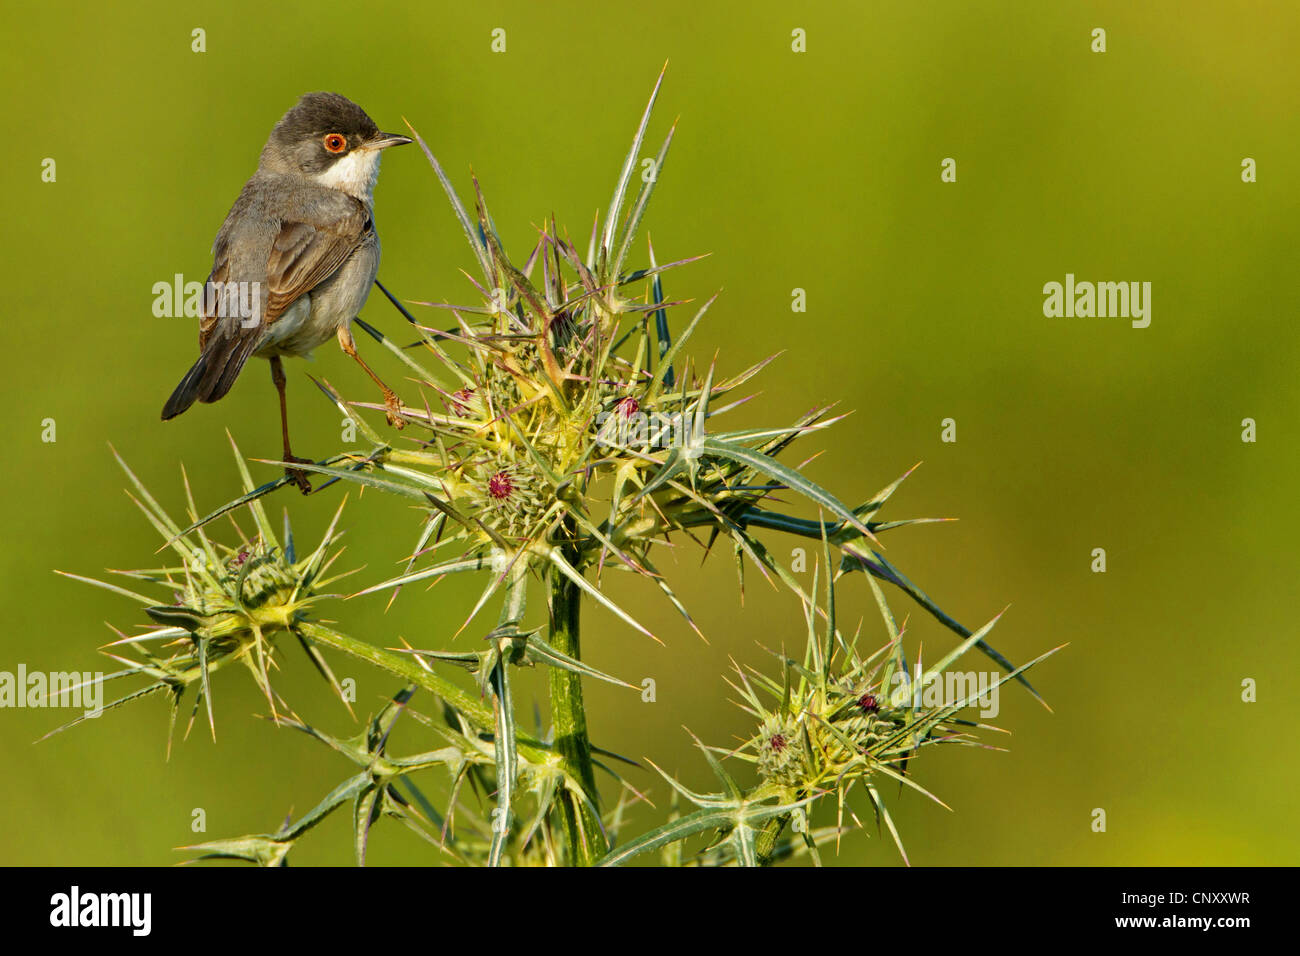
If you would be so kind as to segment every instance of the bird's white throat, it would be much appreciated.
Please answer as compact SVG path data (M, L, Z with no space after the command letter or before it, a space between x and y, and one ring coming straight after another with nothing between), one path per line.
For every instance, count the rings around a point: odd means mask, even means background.
M314 178L322 186L343 191L368 204L372 202L373 190L377 179L382 151L375 149L357 149L337 161L328 169Z

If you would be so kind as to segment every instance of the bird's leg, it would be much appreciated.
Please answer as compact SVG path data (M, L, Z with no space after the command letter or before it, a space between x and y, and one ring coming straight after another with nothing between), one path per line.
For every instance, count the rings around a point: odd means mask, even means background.
M283 370L280 356L272 356L270 360L272 379L278 391L282 426L283 450L283 460L288 463L309 463L310 459L296 458L291 450L287 418L286 379ZM299 469L286 466L285 473L304 495L309 494L312 489L306 473Z
M344 352L356 361L378 386L382 390L387 411L387 420L389 424L396 428L400 429L404 427L404 422L400 416L402 404L398 397L370 368L361 358L355 349L355 343L350 330L350 324L340 326L337 335L338 341Z

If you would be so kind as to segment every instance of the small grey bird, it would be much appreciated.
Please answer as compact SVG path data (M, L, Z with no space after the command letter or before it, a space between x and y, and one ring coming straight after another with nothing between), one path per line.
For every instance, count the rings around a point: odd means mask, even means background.
M366 300L380 261L380 245L373 221L373 194L383 149L412 142L409 137L384 133L358 105L336 93L307 93L277 122L261 154L257 171L244 186L217 235L199 334L200 357L175 389L161 413L164 421L181 414L195 402L216 402L228 392L250 355L270 359L272 379L279 394L285 462L306 462L291 455L282 356L304 356L333 336L383 390L390 422L400 427L398 398L358 356L349 326ZM304 493L311 491L305 473L293 468L286 470Z

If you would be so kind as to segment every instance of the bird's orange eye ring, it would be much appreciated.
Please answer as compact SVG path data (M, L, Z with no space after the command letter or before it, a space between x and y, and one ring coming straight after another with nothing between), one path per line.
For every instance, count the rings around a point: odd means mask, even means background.
M327 151L335 154L343 152L347 144L347 140L343 135L336 133L329 133L323 139L323 144Z

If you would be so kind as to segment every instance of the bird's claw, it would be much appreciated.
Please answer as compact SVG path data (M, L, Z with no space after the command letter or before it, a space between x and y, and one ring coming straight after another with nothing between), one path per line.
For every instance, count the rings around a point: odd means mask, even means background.
M300 490L303 495L309 495L313 490L306 472L300 469L289 467L285 467L285 474L292 484ZM289 454L284 454L284 462L294 463L315 464L311 459L300 458Z
M401 416L403 408L401 400L394 394L385 395L386 418L389 425L399 430L404 428L405 422Z

